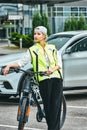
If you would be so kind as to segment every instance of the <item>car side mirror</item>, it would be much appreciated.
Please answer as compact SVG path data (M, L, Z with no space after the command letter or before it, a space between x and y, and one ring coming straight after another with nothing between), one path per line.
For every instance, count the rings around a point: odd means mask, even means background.
M70 47L66 49L65 52L66 54L70 54L71 52L71 47Z

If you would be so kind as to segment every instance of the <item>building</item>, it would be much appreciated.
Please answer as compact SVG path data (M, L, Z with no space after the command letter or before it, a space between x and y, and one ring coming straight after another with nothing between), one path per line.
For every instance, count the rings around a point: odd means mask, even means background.
M13 32L18 32L20 34L27 35L31 33L32 25L32 17L37 11L41 13L41 9L40 5L31 5L15 4L0 4L0 39L2 38L6 38L10 37L12 31ZM46 10L47 5L44 5L43 8L43 10Z
M56 4L52 6L48 6L47 10L48 8L48 16L51 29L52 34L53 33L58 32L60 32L64 30L64 24L66 19L71 19L72 15L75 15L76 18L79 19L80 15L83 14L87 22L87 0L83 0L81 1L73 2L60 4Z
M85 19L87 20L87 0L84 0L80 1L67 3L55 4L49 5L45 4L41 5L36 4L35 6L34 4L32 5L14 4L0 4L0 38L8 38L10 36L11 32L17 32L21 34L26 35L30 34L32 29L32 17L37 11L41 13L44 12L47 14L50 27L52 33L60 32L64 30L64 24L66 19L70 19L71 18L73 14L77 17L75 18L79 18L81 13L84 14Z
M23 20L23 16L21 15L19 15L19 5L17 4L0 4L0 38L8 38L10 36L11 32L18 31L20 30L19 25L22 20Z

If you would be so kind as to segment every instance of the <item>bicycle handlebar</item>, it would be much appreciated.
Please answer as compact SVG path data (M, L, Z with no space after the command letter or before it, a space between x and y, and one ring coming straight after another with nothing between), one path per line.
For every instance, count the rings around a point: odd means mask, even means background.
M46 72L41 71L39 72L35 72L31 70L26 71L26 70L19 68L11 67L8 73L9 74L14 72L19 73L21 71L25 73L30 76L35 76L35 74L39 74L41 76L47 76ZM4 68L7 66L2 66L0 72L1 75L3 75Z

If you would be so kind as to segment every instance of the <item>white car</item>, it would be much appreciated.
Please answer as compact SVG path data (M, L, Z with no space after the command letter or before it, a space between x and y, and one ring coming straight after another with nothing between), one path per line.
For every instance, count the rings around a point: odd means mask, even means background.
M55 34L52 35L48 37L48 43L53 44L55 44L60 53L62 57L63 69L63 83L64 89L80 88L84 88L87 87L87 31L71 31L69 32L63 32ZM14 73L16 72L12 73L11 73L6 76L2 75L0 75L0 95L7 95L9 96L14 95L18 95L21 91L21 89L23 81L24 74L22 72L18 73ZM20 53L19 53L4 55L0 56L0 67L4 66L11 63L18 61L24 54L24 52ZM33 67L32 66L31 64L27 64L24 68L26 70L27 70Z
M62 71L63 77L63 85L64 89L78 89L78 88L80 89L87 88L87 31L67 31L69 32L64 32L53 34L52 35L48 37L48 43L53 44L56 46L59 51L61 55L62 59L63 73Z
M20 93L21 91L21 89L23 81L23 77L25 76L24 73L20 72L18 73L15 72L11 73L5 76L4 75L0 75L0 95L4 95L10 97L8 96L15 95L16 95ZM2 66L6 66L6 65L11 63L16 62L23 56L25 52L21 52L23 53L18 53L5 55L1 55L0 58L0 69ZM29 69L33 67L32 66L31 64L28 64L22 69L27 70Z

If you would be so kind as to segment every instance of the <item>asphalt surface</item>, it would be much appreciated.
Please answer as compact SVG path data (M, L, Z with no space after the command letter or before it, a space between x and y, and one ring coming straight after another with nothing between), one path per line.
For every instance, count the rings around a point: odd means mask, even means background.
M67 108L67 112L66 119L64 125L61 130L87 130L87 90L82 90L78 91L78 90L76 91L72 91L64 92L66 98ZM0 121L0 130L17 130L18 125L17 118L18 103L18 99L17 98L13 98L12 100L12 98L8 100L7 99L3 100L0 97L0 118L1 116ZM42 120L42 122L37 122L36 117L37 107L33 106L31 106L31 110L29 120L27 124L25 126L25 130L47 130L47 127L45 119Z

